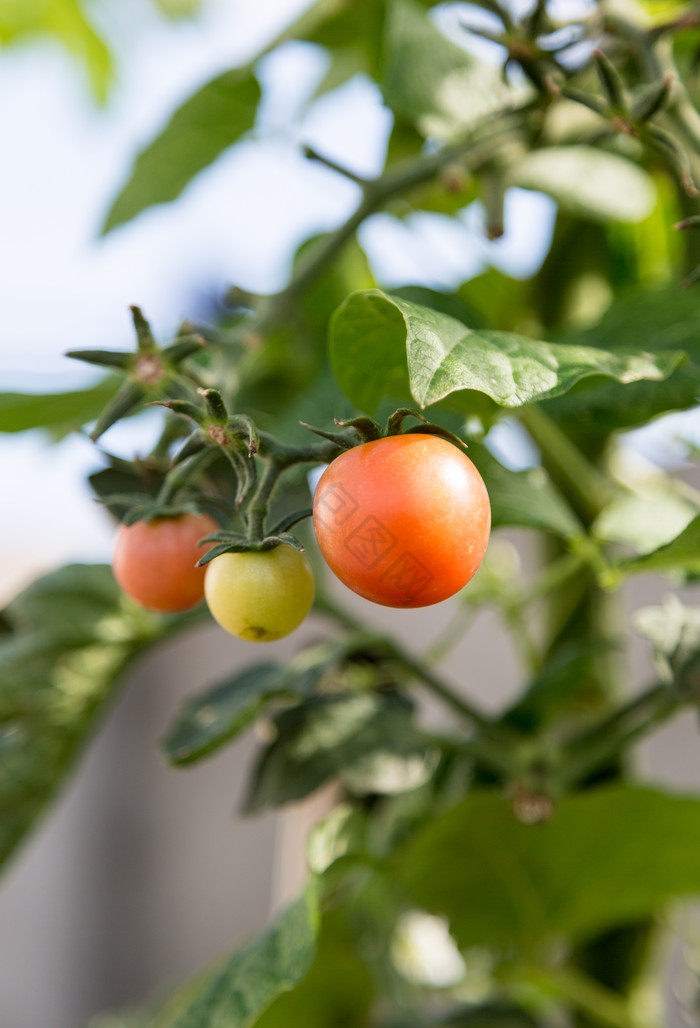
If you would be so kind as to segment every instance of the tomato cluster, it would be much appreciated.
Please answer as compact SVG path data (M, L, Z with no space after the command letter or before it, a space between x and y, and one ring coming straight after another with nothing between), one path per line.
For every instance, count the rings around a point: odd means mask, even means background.
M321 477L314 499L313 520L319 548L330 568L351 590L378 604L404 608L421 607L440 602L460 590L472 578L484 555L490 532L490 502L482 478L470 459L453 444L434 435L414 433L390 436L356 446L334 459ZM301 552L283 543L266 550L221 553L203 569L194 566L205 551L200 541L219 527L209 516L188 513L120 527L114 557L114 574L123 590L144 607L163 612L184 611L205 599L215 620L232 635L253 641L271 641L289 634L304 620L314 600L314 581L310 565Z

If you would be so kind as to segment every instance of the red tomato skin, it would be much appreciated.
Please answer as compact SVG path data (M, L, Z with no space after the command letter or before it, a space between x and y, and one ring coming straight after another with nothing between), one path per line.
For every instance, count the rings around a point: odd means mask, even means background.
M320 549L331 570L353 591L377 604L406 608L427 606L442 601L460 590L474 575L484 555L489 538L491 515L488 493L478 470L464 453L448 441L432 435L410 434L387 437L360 445L340 455L323 473L314 496L314 524Z
M181 612L198 604L204 597L205 568L195 568L195 563L209 548L208 544L198 548L197 540L219 529L218 525L210 516L187 513L173 518L158 518L151 521L140 520L128 526L121 524L117 535L113 559L113 572L121 589L144 608L163 613Z

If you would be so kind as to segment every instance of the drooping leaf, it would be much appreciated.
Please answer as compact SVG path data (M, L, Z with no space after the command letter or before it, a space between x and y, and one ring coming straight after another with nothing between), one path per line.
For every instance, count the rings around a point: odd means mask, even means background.
M483 478L488 490L491 507L493 527L512 526L540 529L554 532L566 540L582 536L583 528L577 517L541 467L517 472L505 468L482 444L470 442L468 452Z
M321 678L340 663L344 654L342 648L332 643L326 643L303 651L285 665L272 662L256 664L225 679L189 701L171 727L164 744L165 751L171 763L178 765L187 764L203 758L233 739L267 709L276 700L298 698L312 694Z
M260 97L260 88L250 67L231 69L210 81L189 98L174 114L162 133L138 156L129 180L115 200L105 222L103 233L129 221L147 207L176 199L194 176L209 165L226 149L253 127Z
M341 775L350 787L361 793L378 792L395 793L418 787L429 777L435 765L435 748L412 723L410 706L405 700L370 692L319 696L280 713L275 718L276 739L263 753L254 771L246 808L250 812L299 800L312 793L330 780Z
M238 951L213 972L206 973L184 988L184 1004L177 995L154 1020L148 1028L250 1028L277 997L294 988L308 973L315 956L319 922L317 889L312 881L301 897L285 910L268 930Z
M62 782L119 681L126 666L138 652L168 631L166 621L124 602L108 566L71 565L38 580L13 601L5 613L13 631L0 635L0 863L8 858Z
M423 408L461 390L474 390L484 393L501 406L515 408L566 392L578 381L590 375L604 375L629 384L643 379L664 380L683 358L679 353L654 354L638 350L617 348L615 353L589 346L562 345L535 340L512 333L471 329L448 315L373 289L352 294L336 311L331 322L330 353L332 367L342 390L361 409L372 415L383 398L409 396Z
M96 419L115 391L117 380L111 377L104 379L88 389L51 394L0 393L0 432L13 433L39 428L49 429L56 437L61 437L87 423Z
M640 222L652 212L656 201L656 187L650 175L636 164L620 156L587 146L571 146L546 148L530 152L511 168L509 178L510 184L547 193L572 214L601 221Z
M653 913L671 898L700 893L700 867L695 855L700 842L700 801L695 798L670 795L648 789L617 785L579 793L560 801L551 820L535 826L517 822L508 799L492 793L475 793L425 826L395 859L392 871L414 902L426 910L445 915L460 946L480 945L515 946L529 953L543 941L561 936L586 938L605 928Z

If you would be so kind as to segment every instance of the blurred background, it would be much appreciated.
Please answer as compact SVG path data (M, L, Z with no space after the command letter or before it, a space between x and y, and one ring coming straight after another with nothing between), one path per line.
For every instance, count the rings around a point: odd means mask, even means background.
M304 143L364 176L381 171L392 121L375 85L360 74L309 102L328 69L328 56L319 46L291 41L256 65L263 92L255 133L196 178L174 204L155 207L101 239L101 225L136 156L186 97L220 71L247 62L309 5L303 0L95 0L78 8L75 0L0 0L0 131L5 156L0 167L0 306L0 390L39 393L83 388L100 376L62 356L71 347L129 348L132 334L127 305L140 304L160 339L172 337L183 318L205 323L218 319L222 294L232 283L254 292L273 292L287 281L295 251L306 238L339 224L357 203L357 187L300 154ZM188 633L142 660L72 783L0 883L0 1025L4 1028L80 1028L98 1011L155 995L267 921L271 910L293 894L303 871L302 838L325 802L323 796L284 815L241 820L234 813L254 743L250 739L197 768L180 773L166 768L158 753L159 738L184 697L259 653L208 626ZM85 475L101 466L93 444L74 434L57 442L33 431L0 437L4 500L0 507L0 594L5 601L40 573L70 561L109 561L114 527L85 484ZM384 286L412 284L451 289L493 266L520 280L535 274L550 249L556 204L546 195L513 188L506 198L504 237L489 243L482 232L483 211L475 201L453 218L422 211L402 220L385 213L371 216L359 233L375 279ZM485 612L466 643L456 648L444 673L457 676L468 666L474 694L490 709L498 709L516 690L516 662L493 616ZM650 779L683 785L700 784L700 757L690 714L655 736L640 758ZM700 444L700 420L690 414L673 416L627 438L631 460L656 462L693 481L685 456L689 442ZM374 613L375 620L420 651L436 636L449 610ZM112 452L128 457L155 438L158 417L147 414L111 429L104 442ZM510 467L527 467L533 456L517 431L505 423L489 441ZM291 654L321 630L313 618L294 637L269 647L277 659ZM644 606L661 598L665 587L646 578L627 595L630 607ZM447 32L460 5L443 4L431 14ZM526 532L508 535L525 564L532 559ZM641 682L646 650L639 644L638 675Z

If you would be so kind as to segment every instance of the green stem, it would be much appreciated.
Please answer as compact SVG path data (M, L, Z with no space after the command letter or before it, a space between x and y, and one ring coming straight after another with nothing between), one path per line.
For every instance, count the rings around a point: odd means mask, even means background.
M451 687L436 675L419 659L409 654L394 641L386 637L376 636L376 642L386 648L388 655L410 674L454 711L480 729L484 737L502 747L507 755L517 746L518 738L508 729L493 720L476 706L456 693ZM331 616L347 629L366 634L366 626L342 609L322 591L317 596L316 609ZM498 761L502 770L506 760L512 773L517 764L506 756ZM485 749L487 744L480 736L479 745L483 744ZM469 746L476 745L476 740L469 740ZM521 769L518 761L517 765L518 773Z
M423 155L390 169L374 180L361 180L362 198L347 220L334 231L321 239L310 250L289 283L281 292L267 298L254 323L246 322L245 332L255 331L264 335L276 327L285 317L297 298L322 274L363 222L393 199L411 189L434 180L443 169L458 161L466 171L473 171L494 158L504 144L512 141L513 121L533 107L529 101L520 107L505 110L485 120L474 128L466 139L456 144L444 147L436 153ZM338 167L337 171L348 177L347 171Z
M572 500L587 524L591 523L612 495L612 484L585 456L552 419L540 409L534 406L528 406L521 409L518 416L540 451L543 464L555 482L562 484L567 495Z
M680 131L696 153L700 155L700 117L689 96L674 61L672 39L659 36L654 30L647 30L632 23L623 17L611 13L605 15L604 26L606 30L624 40L634 52L643 75L650 82L658 82L670 74L675 82L666 110L667 115Z
M491 731L494 727L494 722L476 707L456 693L427 667L392 641L391 646L392 655L404 669L417 678L432 692L439 697L454 710L480 728L485 731Z
M640 1022L634 1015L626 999L577 969L570 966L555 968L543 968L535 967L519 970L518 975L526 983L538 985L545 991L552 991L598 1023L613 1028L641 1028Z
M425 651L422 659L429 665L439 663L465 635L472 625L475 618L475 611L473 607L466 609L461 605L443 630Z
M248 538L250 542L259 542L265 536L265 524L274 491L285 466L276 456L272 455L267 459L264 471L259 481L247 510L248 520Z
M519 603L508 603L504 609L505 622L510 631L519 650L524 663L530 673L535 674L540 670L542 663L541 655L531 636L524 615L524 607Z
M560 789L567 789L584 778L613 757L627 748L638 738L647 734L678 711L687 702L665 684L658 684L618 709L598 724L575 736L563 745L563 764L557 778L557 784Z
M205 467L218 455L218 450L214 447L209 447L194 455L183 463L170 470L166 476L156 501L159 506L166 506L181 488L185 486L194 476L200 474Z
M524 606L544 596L549 596L560 587L565 584L579 572L585 563L580 553L568 553L557 559L550 561L534 579L522 592L517 599L518 604Z

